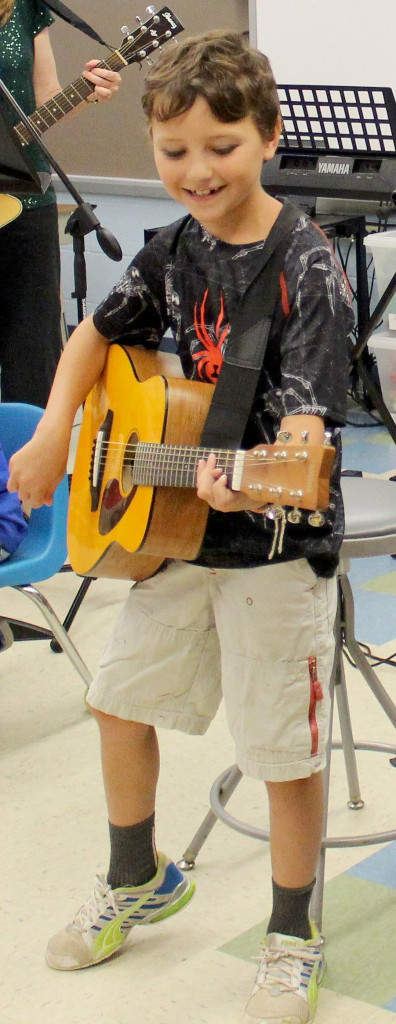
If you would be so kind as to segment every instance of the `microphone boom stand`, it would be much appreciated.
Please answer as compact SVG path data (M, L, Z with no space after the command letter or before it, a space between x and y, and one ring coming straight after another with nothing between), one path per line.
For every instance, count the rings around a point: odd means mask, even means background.
M383 400L382 396L362 358L362 354L381 319L385 310L396 291L396 272L395 272L378 302L361 336L356 344L351 347L351 361L356 364L359 374L368 394L393 440L396 444L396 423Z
M72 297L77 299L78 322L85 318L86 312L86 297L87 291L84 236L95 229L98 242L104 253L111 259L117 261L122 260L122 250L117 240L107 229L103 228L94 213L94 207L90 204L85 202L63 170L41 140L41 136L0 78L0 91L8 103L18 115L18 119L24 123L32 138L38 145L52 167L76 203L76 208L68 220L65 231L71 234L73 239L75 290ZM15 138L15 147L21 149Z

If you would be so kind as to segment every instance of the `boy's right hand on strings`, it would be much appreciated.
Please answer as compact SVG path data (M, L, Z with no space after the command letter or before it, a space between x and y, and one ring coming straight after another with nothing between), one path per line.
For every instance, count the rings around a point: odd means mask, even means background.
M27 444L15 453L10 460L10 475L8 483L8 491L17 492L23 504L32 508L38 508L44 505L51 505L56 488L66 472L69 444L69 438L64 436L57 436L53 430L45 432L38 430Z

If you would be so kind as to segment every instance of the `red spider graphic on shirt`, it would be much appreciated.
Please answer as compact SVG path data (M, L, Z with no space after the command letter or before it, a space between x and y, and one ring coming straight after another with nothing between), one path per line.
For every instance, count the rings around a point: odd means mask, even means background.
M220 297L220 311L214 329L210 332L205 324L205 314L208 289L206 289L199 310L197 302L194 307L194 324L198 340L203 344L204 348L192 354L192 358L197 365L197 371L200 378L211 383L216 383L219 375L223 360L222 347L229 333L230 327L229 323L224 324L224 303L223 296Z

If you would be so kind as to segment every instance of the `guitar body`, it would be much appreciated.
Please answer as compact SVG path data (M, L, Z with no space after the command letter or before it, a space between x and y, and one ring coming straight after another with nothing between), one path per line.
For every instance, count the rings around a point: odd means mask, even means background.
M5 194L0 194L0 228L8 224L17 218L22 211L22 204L19 199L11 195Z
M154 574L165 558L193 559L198 553L206 525L209 506L199 499L193 488L134 485L132 477L133 464L130 454L136 442L153 442L159 444L178 444L181 436L186 445L198 445L213 392L213 386L184 380L178 357L165 353L154 353L133 347L111 345L102 377L90 393L85 404L70 494L68 541L70 562L77 575L103 576L141 580ZM103 444L98 445L97 438L103 437Z

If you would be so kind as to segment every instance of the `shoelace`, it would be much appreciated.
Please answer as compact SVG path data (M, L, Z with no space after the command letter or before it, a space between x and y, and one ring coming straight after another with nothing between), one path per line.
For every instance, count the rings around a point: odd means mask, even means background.
M263 946L259 955L253 958L260 964L257 980L259 984L273 985L278 987L280 991L297 991L300 983L295 977L296 966L296 960L300 961L309 968L311 972L316 963L321 957L320 950L308 947L304 948L269 947Z
M103 876L97 875L95 879L95 887L92 894L84 905L80 908L72 922L72 927L84 932L96 923L102 912L110 905L116 914L118 909L113 891Z

